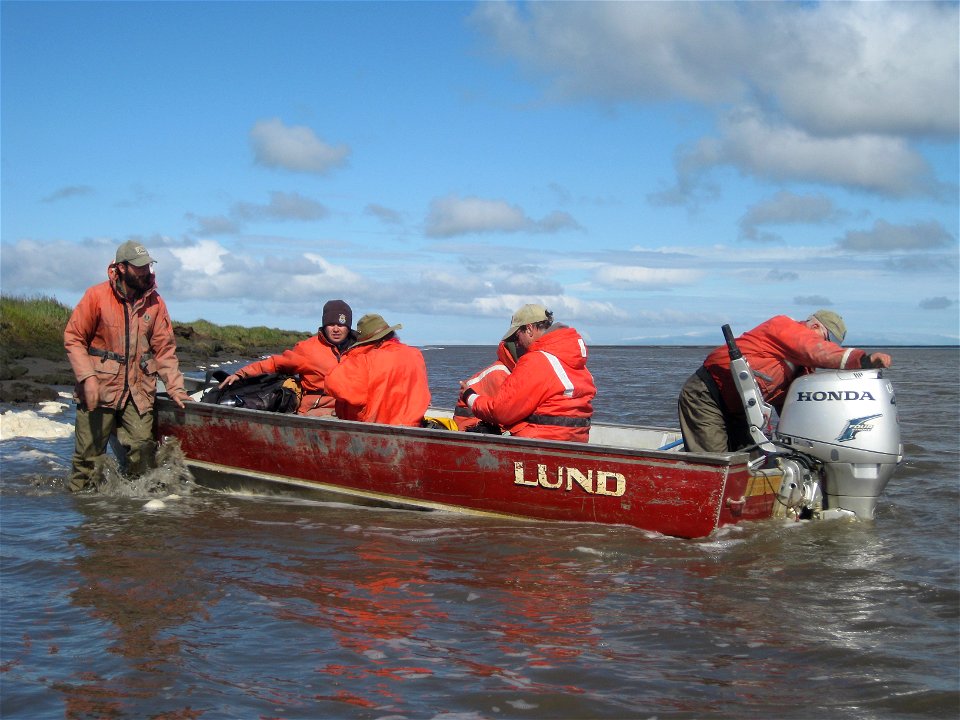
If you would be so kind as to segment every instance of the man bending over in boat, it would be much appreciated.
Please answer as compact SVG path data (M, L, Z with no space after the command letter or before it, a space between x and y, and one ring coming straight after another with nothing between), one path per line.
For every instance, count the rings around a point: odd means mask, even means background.
M884 353L869 354L865 350L840 347L846 335L846 326L841 316L829 310L818 310L803 322L781 315L770 319L736 339L737 346L753 370L764 401L781 412L789 384L798 376L817 368L844 369L879 368L891 367L891 357ZM686 450L690 452L730 452L752 445L743 405L732 379L728 347L724 345L715 349L708 355L703 364L684 384L678 400L678 414Z
M282 353L248 364L223 380L219 387L230 385L240 379L270 373L298 374L303 391L297 413L314 416L328 416L334 414L334 399L325 392L325 380L331 370L337 366L343 353L355 343L357 335L352 329L352 310L344 300L330 300L324 305L321 325L316 335L302 341Z
M336 415L341 419L420 427L431 400L425 361L420 351L401 342L395 333L402 325L389 326L379 314L366 314L358 322L358 337L354 346L345 353L340 364L326 377L326 392L336 400Z
M597 392L592 376L586 366L588 353L583 339L575 329L553 321L553 313L541 305L529 304L523 306L513 315L510 326L502 341L515 341L519 350L519 358L514 369L495 394L483 394L461 382L461 398L479 419L503 427L514 436L582 442L588 442L593 398Z
M517 358L517 344L513 341L500 341L497 350L497 361L476 373L465 381L464 387L474 390L478 394L494 396L515 367ZM502 433L502 429L484 422L477 418L462 398L458 398L454 411L454 418L458 428L462 431Z

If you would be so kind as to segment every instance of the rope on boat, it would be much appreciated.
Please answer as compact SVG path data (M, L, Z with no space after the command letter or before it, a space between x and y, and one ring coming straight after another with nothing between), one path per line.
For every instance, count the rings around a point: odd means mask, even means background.
M682 438L657 448L658 451L668 450L678 446L684 443Z

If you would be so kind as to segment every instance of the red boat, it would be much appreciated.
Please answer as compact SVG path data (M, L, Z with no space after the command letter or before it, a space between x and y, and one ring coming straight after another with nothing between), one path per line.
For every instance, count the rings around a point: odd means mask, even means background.
M873 519L876 503L903 457L894 389L879 370L819 371L793 380L776 427L772 409L764 403L746 359L740 354L728 325L723 327L735 380L755 444L748 453L683 453L678 430L594 423L587 444L479 434L440 429L402 427L287 414L196 402L181 409L161 394L156 404L158 440L176 438L198 483L224 487L239 483L310 489L327 497L354 503L441 510L534 520L619 524L683 538L704 537L721 526L774 517L812 518L851 517ZM451 413L432 409L429 414L449 418Z
M221 487L253 484L305 488L322 493L326 498L368 505L429 509L537 520L620 524L689 539L708 535L719 526L772 517L781 480L779 471L750 474L747 454L692 454L666 448L680 441L676 430L594 424L589 444L539 440L421 428L402 427L293 415L192 402L183 410L166 398L157 401L157 430L159 439L177 438L198 483Z

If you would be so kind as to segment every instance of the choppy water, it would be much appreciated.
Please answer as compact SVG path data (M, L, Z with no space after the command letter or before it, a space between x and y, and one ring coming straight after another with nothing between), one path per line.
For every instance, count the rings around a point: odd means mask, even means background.
M215 494L175 483L176 457L169 460L166 480L181 496L147 510L149 480L130 491L73 496L63 491L73 440L18 437L0 442L0 592L0 715L4 718L793 718L953 718L960 714L960 624L958 448L960 444L960 360L956 349L896 349L894 370L906 457L872 521L810 524L760 523L720 531L700 542L665 538L622 527L512 523L435 513L371 510L290 499ZM678 388L706 353L703 349L594 348L590 363L598 383L597 417L673 427ZM427 349L435 403L452 402L458 380L493 359L486 348ZM51 419L72 424L71 409ZM16 415L4 415L3 428L13 428Z

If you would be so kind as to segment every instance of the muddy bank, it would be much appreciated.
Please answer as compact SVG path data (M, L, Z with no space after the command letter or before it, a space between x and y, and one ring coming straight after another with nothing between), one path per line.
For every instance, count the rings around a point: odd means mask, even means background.
M0 378L0 402L19 404L35 404L43 401L58 399L60 392L72 393L75 381L71 366L64 355L62 360L51 360L46 358L28 356L4 361ZM241 356L236 354L208 357L188 348L178 351L181 372L203 371L210 367L240 360L252 359L281 351L285 348L270 349Z

